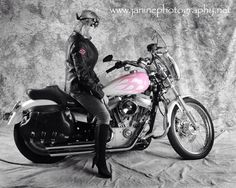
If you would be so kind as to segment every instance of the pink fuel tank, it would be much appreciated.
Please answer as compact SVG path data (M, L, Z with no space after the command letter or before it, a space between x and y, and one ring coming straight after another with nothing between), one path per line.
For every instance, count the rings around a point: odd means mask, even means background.
M138 72L138 71L136 72L122 76L110 82L104 87L103 91L104 91L106 95L119 95L136 94L144 92L149 86L150 85L150 81L148 75L147 76L146 72Z

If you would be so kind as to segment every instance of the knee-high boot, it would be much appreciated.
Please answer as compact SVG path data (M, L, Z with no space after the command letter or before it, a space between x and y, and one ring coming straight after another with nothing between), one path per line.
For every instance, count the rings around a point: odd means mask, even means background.
M111 174L108 170L106 162L105 155L106 143L107 139L110 129L109 125L103 124L99 125L96 125L95 130L95 156L93 160L93 166L92 166L93 168L95 164L96 165L98 169L98 173L101 177L106 178L111 178Z

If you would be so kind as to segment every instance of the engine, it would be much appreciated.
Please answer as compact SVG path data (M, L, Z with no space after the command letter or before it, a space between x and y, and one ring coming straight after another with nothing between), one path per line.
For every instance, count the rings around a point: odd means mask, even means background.
M109 148L109 143L114 147L114 145L118 147L128 145L134 140L132 139L137 137L133 135L139 134L137 133L144 127L142 134L146 134L149 130L150 129L149 124L149 119L151 108L152 102L151 97L143 94L139 94L137 95L133 95L121 97L116 97L110 100L109 103L109 107L112 112L112 120L111 125L113 128L113 136L110 142L109 141L108 146Z
M137 122L139 122L144 118L143 116L149 112L150 112L152 102L150 97L146 95L142 94L138 94L140 95L128 96L126 96L122 98L120 97L118 97L119 102L117 104L113 111L114 113L115 119L118 127L129 127L131 126L136 127ZM118 100L116 99L115 99L116 101Z

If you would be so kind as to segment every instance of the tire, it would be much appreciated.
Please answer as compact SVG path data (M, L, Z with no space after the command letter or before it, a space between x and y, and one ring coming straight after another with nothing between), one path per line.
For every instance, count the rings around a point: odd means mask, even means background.
M21 153L23 155L28 159L33 162L36 163L42 163L49 164L57 162L62 160L65 158L64 156L60 157L50 157L46 152L41 154L38 153L40 152L36 152L31 149L32 145L30 148L29 146L31 145L29 141L24 140L22 136L21 137L19 129L20 125L20 124L16 124L14 127L14 140L16 145L18 149Z
M197 121L196 123L197 127L199 124L199 130L194 130L189 120L188 121L181 119L180 120L177 116L179 111L179 107L176 105L173 110L171 117L171 126L168 133L168 138L170 142L170 143L176 152L183 158L189 160L201 159L207 156L211 150L214 142L214 129L212 121L210 115L202 104L196 100L188 97L187 97L183 99L186 104L187 108L192 114L195 119L198 117L197 115L192 113L191 108L195 110L203 122L203 126L201 125L201 121ZM206 130L205 137L203 140L203 144L202 145L198 138L204 138L201 136L197 136L190 131L194 131L196 134L197 132L201 134L201 132L204 128ZM191 146L192 149L194 147L191 144L195 142L199 146L203 145L196 151L192 151L187 147ZM190 145L185 145L182 142L187 139ZM185 115L187 119L187 117L184 113L183 116Z

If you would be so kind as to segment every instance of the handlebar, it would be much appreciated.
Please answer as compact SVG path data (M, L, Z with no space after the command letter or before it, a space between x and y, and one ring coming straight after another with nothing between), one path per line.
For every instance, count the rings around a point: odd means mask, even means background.
M114 66L112 67L107 70L106 69L106 73L109 73L116 69L116 66Z
M122 68L123 67L128 64L134 66L138 67L138 64L137 66L136 61L117 61L114 66L110 68L107 70L105 71L108 73L116 69Z
M126 65L130 65L135 67L139 67L146 70L148 73L148 65L152 64L153 61L149 58L140 58L136 61L127 61L129 60L124 61L120 61L118 60L113 67L112 67L107 70L106 69L106 73L109 73L116 69L118 69L124 67ZM153 54L153 55L158 57L158 55L157 54ZM156 63L155 65L155 61L154 63L154 64L157 69ZM167 51L163 52L166 53L167 53Z

